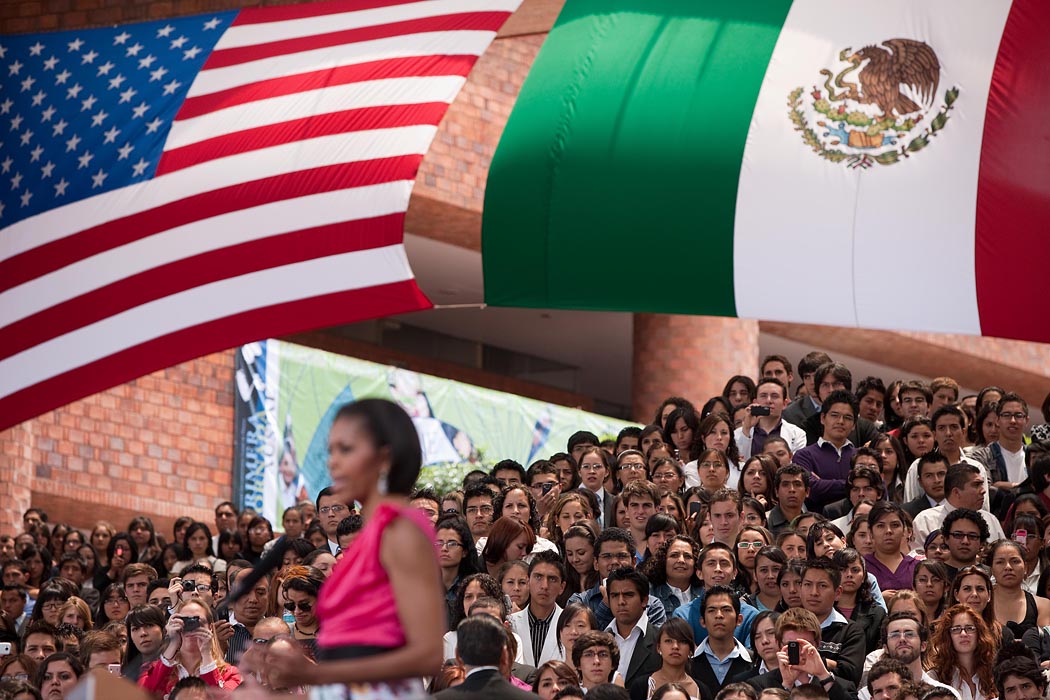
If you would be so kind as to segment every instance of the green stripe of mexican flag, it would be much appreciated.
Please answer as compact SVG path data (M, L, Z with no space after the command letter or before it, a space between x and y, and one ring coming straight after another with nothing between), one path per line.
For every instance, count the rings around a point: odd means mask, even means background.
M1046 111L1050 4L1034 0L889 0L865 4L817 0L649 0L568 0L529 74L491 166L483 222L483 259L487 302L494 305L723 315L850 326L989 334L1050 341L1050 327L1027 322L1041 295L1027 296L1027 281L1003 293L1004 263L1024 274L1029 254L1044 264L1050 257L1050 158L1035 145L1050 139L1050 127L1033 117Z

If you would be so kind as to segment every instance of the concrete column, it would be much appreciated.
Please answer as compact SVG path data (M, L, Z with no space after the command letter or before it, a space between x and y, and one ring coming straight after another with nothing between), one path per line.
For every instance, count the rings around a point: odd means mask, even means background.
M651 422L656 407L668 396L677 395L692 400L698 409L711 397L720 394L728 378L738 373L753 377L757 376L759 359L758 321L731 318L650 314L635 314L633 328L632 395L632 414L642 425Z
M31 429L35 421L29 421L0 433L0 533L16 535L22 532L22 513L31 506L31 492L34 473L34 466L32 457L34 437Z

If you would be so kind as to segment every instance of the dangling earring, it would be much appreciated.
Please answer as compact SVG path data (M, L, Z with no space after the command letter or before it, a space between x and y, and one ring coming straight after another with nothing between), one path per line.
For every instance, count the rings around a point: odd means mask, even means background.
M381 472L378 482L377 487L379 495L384 496L388 494L388 481L389 471L385 470Z

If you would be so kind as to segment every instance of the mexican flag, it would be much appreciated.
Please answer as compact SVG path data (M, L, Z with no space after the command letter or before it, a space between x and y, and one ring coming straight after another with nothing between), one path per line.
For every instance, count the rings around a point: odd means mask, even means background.
M483 220L483 254L486 300L491 305L716 315L875 328L979 334L1050 342L1050 324L1045 321L1045 273L1050 257L1050 6L1046 0L850 0L567 0L523 87L491 166Z

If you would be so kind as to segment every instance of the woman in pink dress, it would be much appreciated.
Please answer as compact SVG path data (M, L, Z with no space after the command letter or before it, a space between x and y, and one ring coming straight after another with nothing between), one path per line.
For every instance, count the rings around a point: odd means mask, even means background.
M266 663L277 672L287 688L302 685L326 686L324 698L426 698L420 678L435 675L441 668L444 625L443 588L435 550L433 525L422 511L410 507L408 497L418 477L422 459L418 437L410 417L397 405L386 400L367 399L344 406L337 414L330 431L328 466L334 491L342 503L360 502L366 523L322 587L316 610L320 621L316 667L289 650L268 653Z

